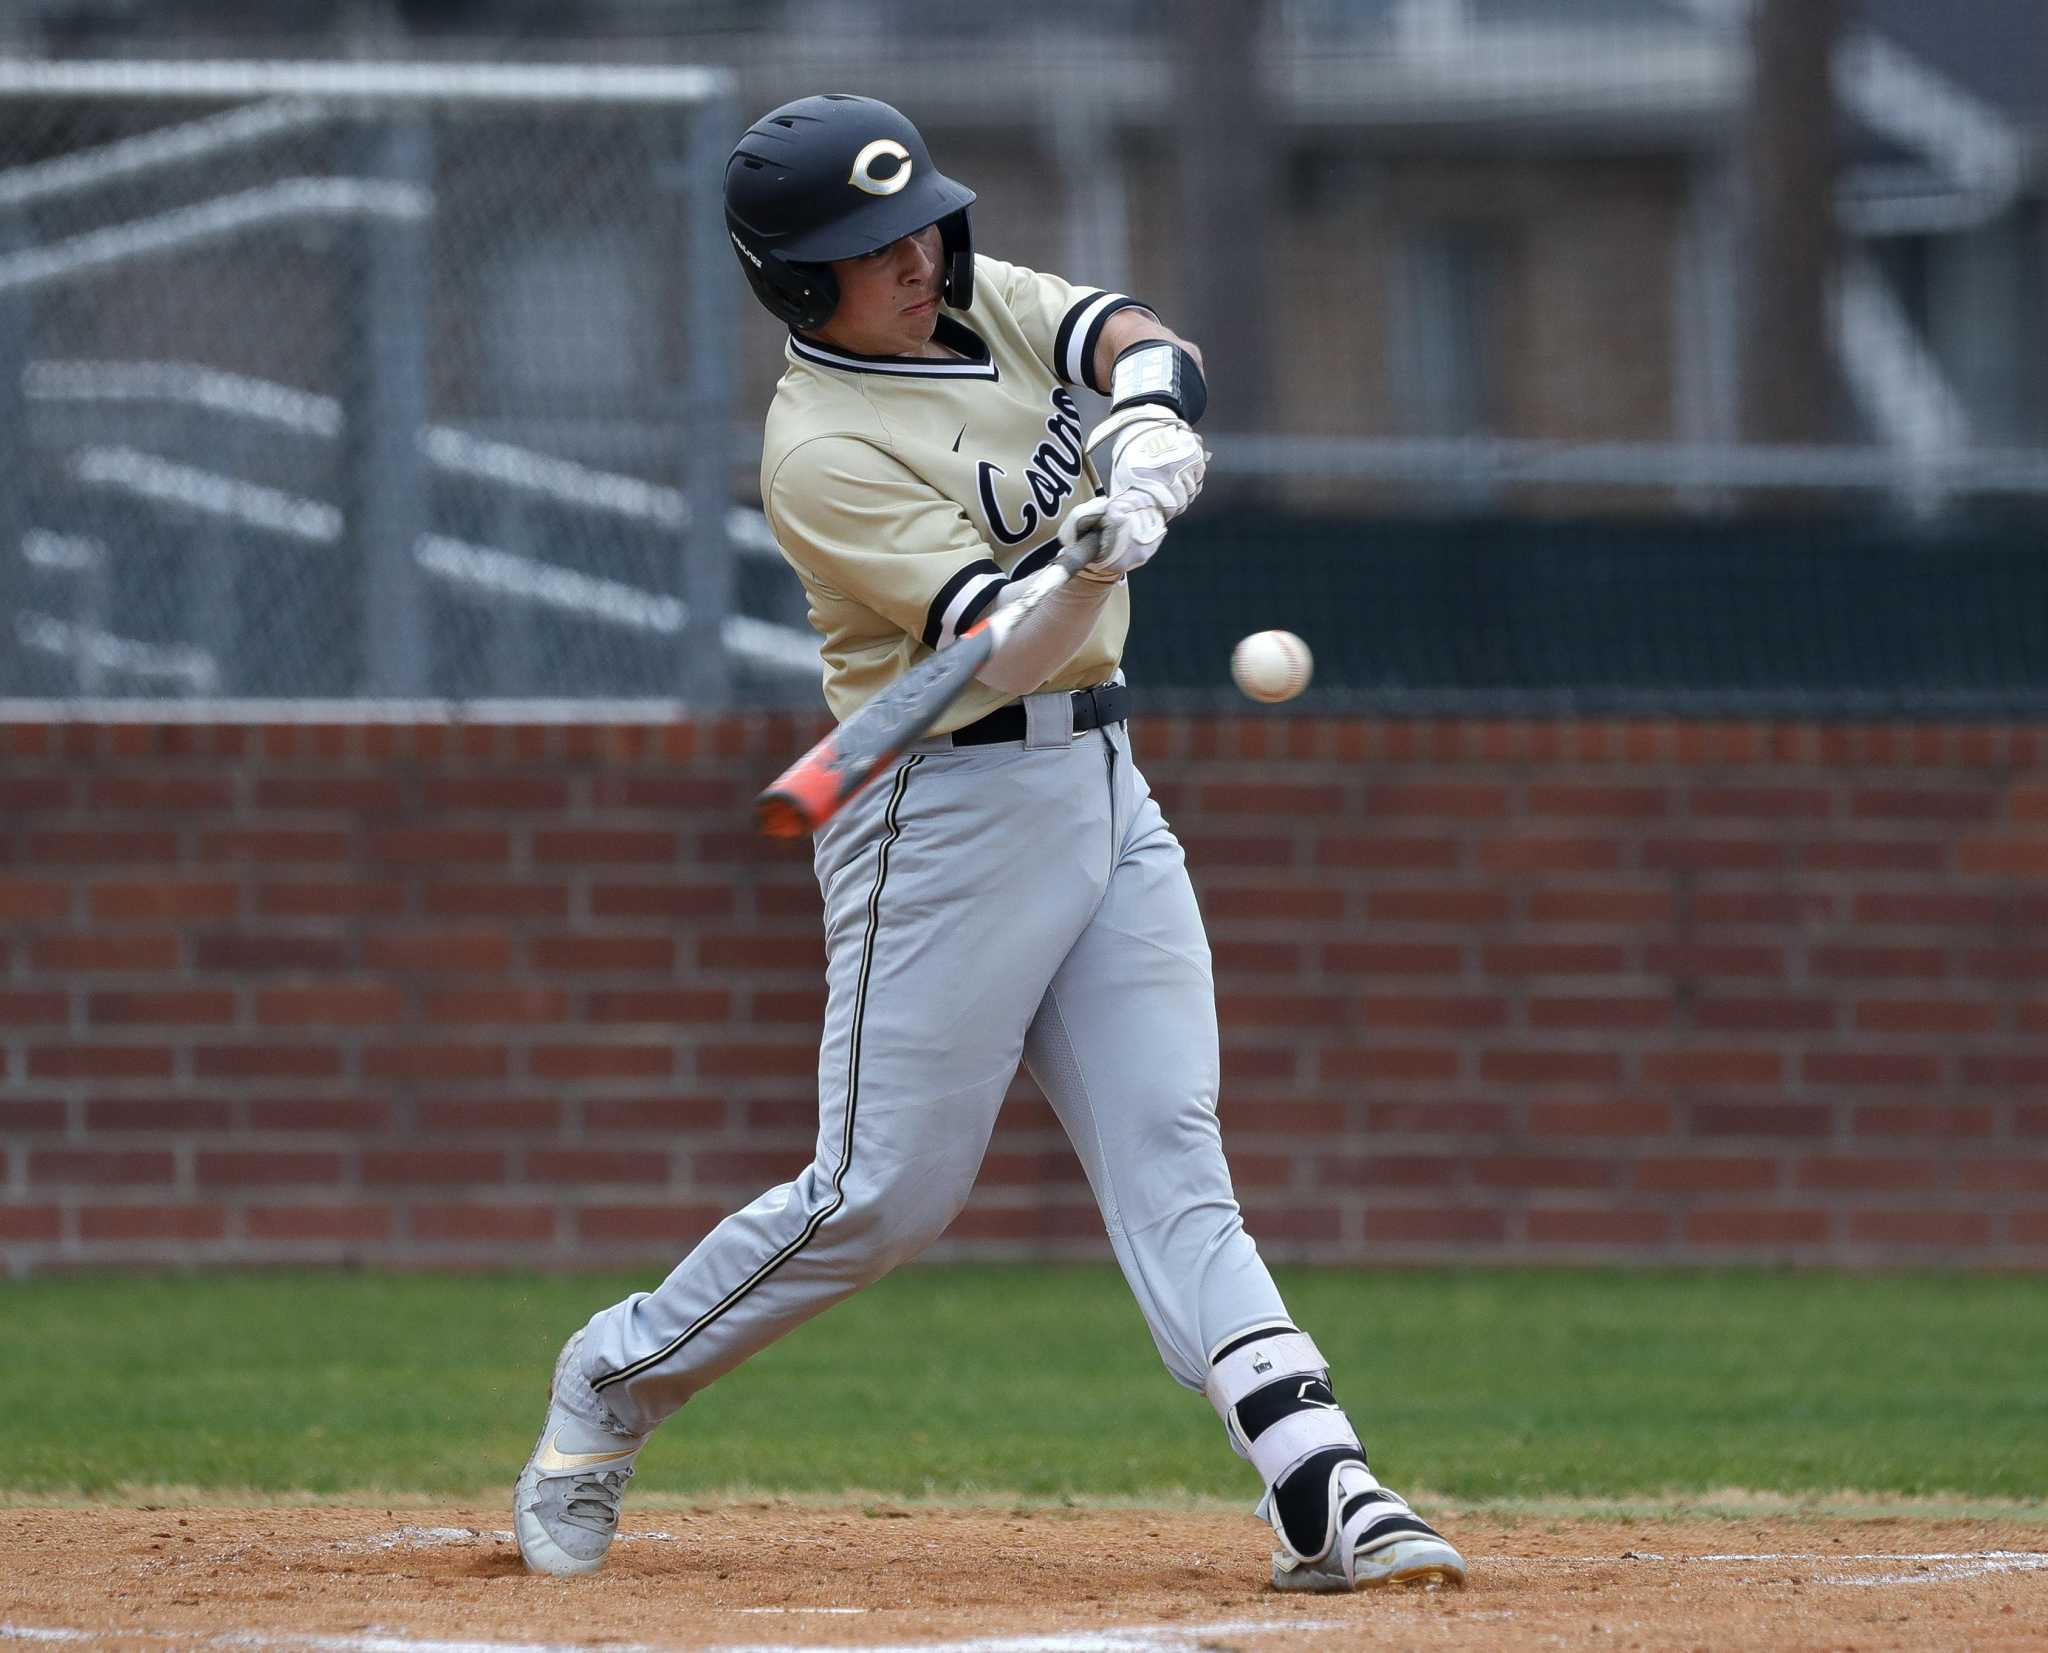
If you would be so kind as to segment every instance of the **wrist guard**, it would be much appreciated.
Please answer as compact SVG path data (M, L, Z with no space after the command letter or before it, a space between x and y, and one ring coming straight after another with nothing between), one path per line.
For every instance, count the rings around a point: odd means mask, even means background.
M1147 339L1126 347L1113 361L1111 380L1112 412L1144 404L1159 404L1191 425L1199 421L1207 405L1207 389L1201 367L1184 347L1165 340Z

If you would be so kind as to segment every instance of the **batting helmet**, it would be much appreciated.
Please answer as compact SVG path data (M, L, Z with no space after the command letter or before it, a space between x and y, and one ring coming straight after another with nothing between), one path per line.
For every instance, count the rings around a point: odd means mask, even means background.
M847 94L823 94L788 103L758 120L734 148L725 173L724 198L729 235L755 293L772 314L797 331L819 327L831 317L840 295L828 261L863 255L936 222L943 238L943 301L960 310L972 303L973 271L968 209L976 194L935 170L917 128L895 108L878 100Z

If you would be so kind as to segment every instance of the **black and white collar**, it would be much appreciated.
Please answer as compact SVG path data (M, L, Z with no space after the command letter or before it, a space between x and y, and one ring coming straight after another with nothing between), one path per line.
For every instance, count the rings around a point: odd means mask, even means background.
M868 356L826 345L792 332L789 347L798 358L818 365L848 371L910 377L965 378L996 380L1000 377L987 343L964 323L942 311L937 315L933 338L966 359L955 360L890 356Z

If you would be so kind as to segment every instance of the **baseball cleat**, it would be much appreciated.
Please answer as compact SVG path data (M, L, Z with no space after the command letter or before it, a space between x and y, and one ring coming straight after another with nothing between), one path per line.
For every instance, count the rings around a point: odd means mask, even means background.
M1411 1511L1404 1498L1375 1483L1346 1497L1339 1522L1342 1537L1320 1558L1303 1559L1284 1547L1273 1555L1273 1587L1285 1591L1334 1592L1405 1585L1432 1587L1465 1585L1467 1575L1464 1561L1455 1548Z
M583 1337L580 1330L565 1343L556 1364L548 1411L535 1449L514 1487L515 1536L528 1570L561 1578L594 1572L601 1567L617 1530L621 1500L637 1454L647 1437L626 1436L571 1414L558 1400L562 1370Z

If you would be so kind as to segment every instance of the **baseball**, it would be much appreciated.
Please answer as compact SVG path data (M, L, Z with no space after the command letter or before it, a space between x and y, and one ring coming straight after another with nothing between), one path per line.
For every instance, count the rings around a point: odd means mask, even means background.
M1252 700L1270 703L1285 701L1301 693L1311 679L1313 664L1311 652L1302 638L1286 630L1266 630L1247 635L1236 644L1231 657L1231 674L1239 690Z

